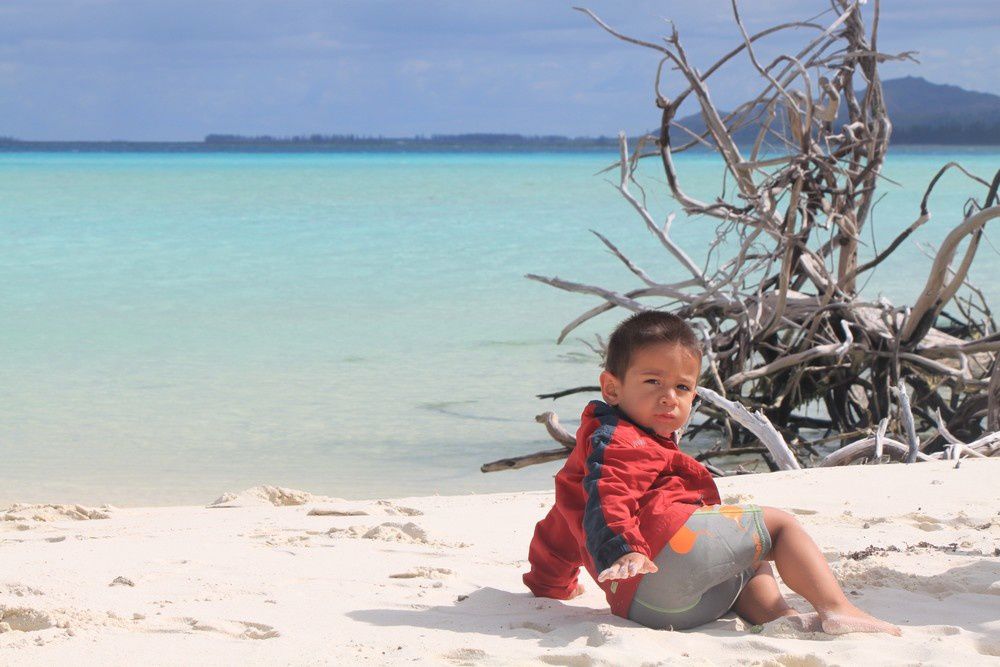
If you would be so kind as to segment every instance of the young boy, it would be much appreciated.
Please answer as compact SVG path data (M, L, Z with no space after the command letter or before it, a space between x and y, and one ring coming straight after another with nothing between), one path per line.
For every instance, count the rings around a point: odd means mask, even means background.
M686 629L713 621L731 609L755 625L784 616L794 616L801 628L836 634L859 631L901 634L897 627L865 614L848 601L816 545L791 514L774 508L751 505L722 505L715 483L705 467L678 449L675 431L685 424L691 411L701 364L701 348L691 328L679 316L650 310L624 320L610 337L600 384L604 401L592 401L583 412L575 448L555 480L556 504L536 527L529 551L530 570L522 579L535 595L567 600L584 592L576 580L582 564L605 592L613 613L655 629ZM800 616L782 597L768 561L774 561L784 582L812 605L818 613Z

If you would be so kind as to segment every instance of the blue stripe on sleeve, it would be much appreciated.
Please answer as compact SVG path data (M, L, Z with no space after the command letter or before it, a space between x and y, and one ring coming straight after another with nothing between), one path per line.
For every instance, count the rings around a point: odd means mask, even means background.
M604 454L618 423L617 417L609 413L596 415L602 424L591 434L591 452L586 464L588 472L583 480L583 484L587 497L584 513L583 526L586 537L586 545L598 572L604 570L616 561L623 554L631 552L631 548L623 537L615 534L607 524L600 498L598 484L602 474Z

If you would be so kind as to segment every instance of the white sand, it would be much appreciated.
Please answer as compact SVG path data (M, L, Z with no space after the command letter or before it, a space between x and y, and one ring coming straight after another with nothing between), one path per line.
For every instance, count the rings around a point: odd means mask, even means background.
M1000 511L1000 460L964 460L958 470L949 462L841 468L734 477L718 481L725 501L771 505L795 512L827 555L846 590L861 608L902 627L904 636L853 634L838 637L798 632L780 621L751 630L733 614L690 632L652 631L610 615L602 595L591 581L585 596L568 603L532 597L521 584L530 532L551 504L551 492L415 498L387 501L344 501L276 487L260 487L220 498L215 507L93 508L66 505L14 507L0 512L0 664L399 664L404 663L484 665L537 663L559 665L743 664L764 665L1000 664ZM844 555L871 547L897 547L856 560ZM791 594L793 606L808 611L807 603Z

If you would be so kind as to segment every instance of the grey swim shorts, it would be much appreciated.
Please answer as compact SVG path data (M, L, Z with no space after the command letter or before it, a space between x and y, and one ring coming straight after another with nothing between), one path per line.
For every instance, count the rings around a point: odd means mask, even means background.
M763 520L763 511L758 505L706 505L697 509L653 560L659 568L656 573L643 575L635 594L627 617L649 628L683 630L713 621L729 611L760 563L770 552L771 540Z

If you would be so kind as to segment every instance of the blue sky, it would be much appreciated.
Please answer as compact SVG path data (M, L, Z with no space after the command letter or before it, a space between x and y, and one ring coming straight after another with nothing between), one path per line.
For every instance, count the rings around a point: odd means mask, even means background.
M589 135L645 130L658 124L652 101L655 53L612 39L566 2L507 0L501 2L384 0L4 0L0 7L0 135L39 140L74 139L197 140L209 133L273 134L348 133L396 136L466 132ZM885 64L883 79L910 74L999 95L1000 15L993 0L884 0L879 45L882 51L918 50L921 64ZM691 60L705 67L740 41L728 0L579 1L625 33L652 41L667 33L666 17L675 21ZM755 0L741 3L749 30L794 18L807 18L828 9L829 2L809 0ZM759 87L757 76L741 64L709 80L712 95L723 108L741 100ZM806 31L791 31L761 48L765 55L795 48L810 37Z

